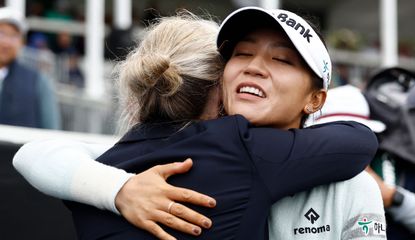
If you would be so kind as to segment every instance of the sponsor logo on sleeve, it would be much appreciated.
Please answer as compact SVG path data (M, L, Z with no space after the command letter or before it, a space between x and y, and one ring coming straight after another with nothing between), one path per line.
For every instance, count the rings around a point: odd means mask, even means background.
M369 221L367 218L363 218L362 221L358 221L358 225L360 226L362 231L363 231L366 236L368 235L369 231L369 227L372 222L373 221Z
M372 232L373 234L374 235L386 235L386 226L384 222L383 222L372 220L367 219L369 218L363 217L362 220L357 222L363 232L366 236L369 234L369 230L370 228L374 230Z
M360 215L350 218L344 225L342 231L342 239L357 239L374 237L381 238L386 238L386 226L384 214L368 213L366 214Z

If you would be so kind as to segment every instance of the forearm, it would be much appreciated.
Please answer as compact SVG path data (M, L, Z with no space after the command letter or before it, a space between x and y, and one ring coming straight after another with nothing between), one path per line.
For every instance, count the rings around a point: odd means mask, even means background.
M76 201L118 213L117 209L115 208L114 201L116 195L123 185L132 175L121 170L100 163L93 160L110 147L102 145L90 144L66 140L44 140L42 141L37 141L26 144L17 152L13 160L14 166L25 178L29 183L42 192L48 195L62 199Z

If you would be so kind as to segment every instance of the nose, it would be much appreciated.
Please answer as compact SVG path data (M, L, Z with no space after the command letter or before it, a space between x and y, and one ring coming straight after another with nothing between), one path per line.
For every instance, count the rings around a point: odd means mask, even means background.
M264 60L260 56L256 56L251 59L251 60L247 65L245 69L244 73L249 75L263 78L267 78L269 73L266 67L266 64Z

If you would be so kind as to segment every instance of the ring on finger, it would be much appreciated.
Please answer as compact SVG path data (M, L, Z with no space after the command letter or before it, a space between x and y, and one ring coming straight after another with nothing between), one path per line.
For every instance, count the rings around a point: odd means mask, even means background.
M168 213L171 214L171 210L173 205L174 205L175 202L173 201L169 203L167 210Z

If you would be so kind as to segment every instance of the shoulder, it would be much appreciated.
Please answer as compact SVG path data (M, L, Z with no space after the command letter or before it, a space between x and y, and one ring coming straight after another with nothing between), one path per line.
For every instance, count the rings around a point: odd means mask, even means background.
M222 130L229 131L235 130L236 131L247 131L248 128L252 127L250 122L244 117L241 115L229 115L231 116L226 116L211 120L209 120L201 122L201 124L207 127L207 128L214 129L218 131Z
M337 193L343 195L345 203L351 206L355 204L359 205L371 202L376 204L374 205L383 205L382 201L381 194L380 190L376 182L370 174L365 171L363 171L349 180L334 183L330 185L335 188Z
M376 182L370 174L365 171L363 171L351 179L338 183L344 185L345 187L346 188L353 192L358 192L365 191L367 196L367 194L373 194L380 195L380 190Z
M37 70L18 61L14 61L10 66L10 69L11 73L10 77L17 80L21 80L19 82L27 84L29 81L33 84L40 85L45 85L41 83L43 80L42 74Z
M250 125L250 122L243 116L239 114L235 114L237 115L231 115L220 117L216 119L208 120L204 121L205 123L210 124L219 124L228 123L233 124L237 123L246 124Z
M15 61L12 65L12 69L19 71L19 72L23 72L31 74L39 74L39 72L35 69L22 63L18 61Z

